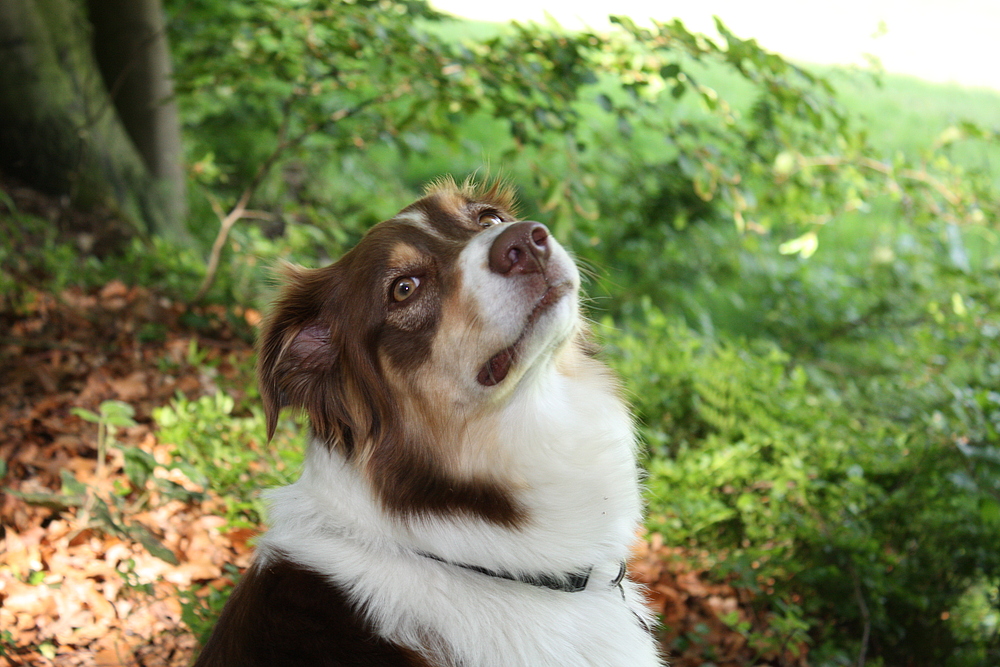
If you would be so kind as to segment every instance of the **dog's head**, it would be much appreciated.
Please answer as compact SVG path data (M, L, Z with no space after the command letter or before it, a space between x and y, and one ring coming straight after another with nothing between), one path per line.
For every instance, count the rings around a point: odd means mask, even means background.
M396 513L465 513L502 525L516 525L524 516L509 482L493 474L504 456L484 435L517 393L531 391L532 379L551 371L564 354L580 354L582 336L578 304L579 274L571 258L541 223L517 220L511 191L497 182L488 187L457 186L450 180L432 186L425 197L370 230L360 243L331 266L318 269L287 268L284 288L262 329L258 372L269 435L273 433L280 408L291 405L307 412L316 439L340 451L359 469L387 509Z

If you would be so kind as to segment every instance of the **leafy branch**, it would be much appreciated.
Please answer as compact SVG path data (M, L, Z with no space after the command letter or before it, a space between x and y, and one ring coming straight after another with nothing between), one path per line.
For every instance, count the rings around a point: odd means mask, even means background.
M283 119L278 132L276 145L266 159L261 163L252 179L244 189L234 205L228 212L224 212L221 206L214 197L210 198L210 203L220 222L220 227L212 246L206 268L206 274L194 297L194 303L202 301L216 278L222 251L231 229L240 220L249 218L264 219L271 219L271 215L265 212L248 210L248 206L256 191L282 157L288 152L299 146L308 138L323 129L327 129L339 122L359 113L368 107L394 99L403 93L409 87L404 85L389 93L371 98L349 108L342 109L333 113L324 121L311 123L301 131L290 137L286 136L292 119L292 110L294 97L287 99L283 107Z

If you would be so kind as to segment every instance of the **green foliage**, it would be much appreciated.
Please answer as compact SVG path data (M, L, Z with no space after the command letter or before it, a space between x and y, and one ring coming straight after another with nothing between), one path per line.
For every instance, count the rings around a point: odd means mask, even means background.
M179 298L191 295L204 271L204 260L195 248L179 246L162 238L154 238L146 242L135 239L116 249L98 248L96 252L84 252L75 239L67 239L52 222L17 210L11 201L5 212L2 207L6 203L0 200L0 299L16 305L24 298L24 286L42 283L47 290L58 294L71 285L94 290L115 279L127 278L133 283L155 287L166 295Z
M655 251L637 241L636 277L656 270L663 281L645 280L646 302L628 299L617 307L624 332L610 335L613 359L633 385L650 450L651 525L668 539L715 551L719 561L716 571L757 589L769 608L798 599L797 617L811 626L813 664L838 664L866 651L893 664L934 660L961 666L995 662L1000 648L996 549L1000 536L996 412L1000 370L994 358L1000 313L996 231L974 221L929 217L928 202L909 201L915 215L894 218L895 204L884 200L816 230L819 251L810 257L781 256L774 235L740 236L715 223L648 230L646 239L659 234L659 267L649 269ZM634 290L634 282L618 274L623 285ZM617 258L629 268L629 252Z
M392 160L425 149L430 136L456 140L459 121L480 112L502 119L520 141L543 130L561 131L571 127L576 115L570 106L580 85L594 77L581 49L582 40L525 27L514 37L491 37L476 45L458 45L429 29L441 19L422 2L346 3L293 2L270 0L234 9L210 2L176 3L170 24L178 63L177 74L197 179L206 187L205 197L214 204L251 188L257 207L268 209L279 195L282 207L269 225L312 224L325 232L335 252L378 218L391 214L413 191L393 202L392 193L401 192L399 174L386 173L386 179L369 179L367 173L389 154ZM373 210L370 191L378 191L386 210ZM374 160L362 153L370 148L379 154ZM324 171L324 179L313 178L314 170Z
M175 466L189 479L217 493L226 503L226 519L229 526L258 528L264 519L267 506L259 495L262 490L290 483L301 465L306 429L279 428L274 440L268 444L266 424L259 406L252 406L246 414L239 414L234 400L222 391L191 401L180 395L169 405L153 410L158 440L174 444ZM227 566L226 571L233 584L206 591L178 590L182 611L182 621L202 643L206 641L239 576L238 568Z
M995 619L977 630L976 649L959 643L966 626L978 627L979 619L965 614L980 613L989 595L980 594L977 612L969 610L969 590L987 590L1000 572L1000 555L995 548L1000 531L1000 505L994 491L1000 470L970 467L982 476L972 483L964 430L943 422L943 413L930 410L934 401L944 398L933 391L893 391L884 380L832 378L812 364L800 365L773 344L761 340L734 345L693 334L681 321L667 317L646 302L643 322L630 324L630 330L607 333L611 357L633 386L649 452L650 527L670 541L710 549L717 559L715 572L759 593L762 600L799 601L800 610L792 616L812 626L814 665L855 653L866 626L877 653L894 664L936 656L956 664L977 664L985 645L1000 648ZM978 425L994 418L995 402L969 404L957 396L948 401L952 410L971 410ZM927 417L902 419L904 409Z
M265 422L259 406L253 406L248 415L234 414L235 403L230 396L221 392L191 401L180 395L169 405L153 410L153 417L157 424L157 436L160 441L173 444L177 461L174 465L189 478L204 488L213 490L223 497L227 506L227 521L234 527L259 525L264 516L264 505L259 496L259 490L289 483L302 458L304 430L292 437L279 433L275 442L268 444Z
M615 206L621 191L659 223L659 210L647 195L661 201L677 193L682 201L670 207L671 225L717 214L735 219L740 227L769 225L768 217L748 221L778 155L796 155L849 143L845 115L833 101L831 84L746 40L738 39L719 21L720 43L689 32L679 20L642 29L623 17L614 17L620 29L610 32L566 32L552 26L512 25L460 43L443 19L421 2L357 3L324 3L269 0L236 9L206 1L171 5L178 82L194 167L204 197L193 204L196 219L222 218L229 201L253 201L257 209L244 215L262 221L236 228L233 251L260 256L268 238L292 227L312 226L298 256L307 259L336 256L373 222L388 216L412 197L414 183L388 165L439 161L446 154L448 172L473 153L478 161L516 161L554 228L592 240L608 231L595 223L597 212L635 216L626 206ZM699 80L703 69L727 69L752 90L752 104L744 114ZM675 186L665 191L647 174L649 167L674 176ZM816 216L801 205L800 221L813 222ZM638 173L643 190L630 197ZM796 181L796 193L816 186ZM213 225L198 225L198 233L211 232Z
M14 640L12 633L7 630L0 630L0 656L7 656L12 654L18 647Z
M899 94L882 97L868 76L799 68L717 23L720 40L691 33L678 21L640 26L618 17L611 32L568 32L550 25L468 26L440 17L423 2L272 0L243 4L167 1L194 190L192 225L197 238L207 243L228 211L249 206L229 236L211 299L260 306L269 270L279 260L325 264L414 197L422 183L447 171L461 177L493 162L522 186L527 215L547 223L593 272L591 311L606 323L609 354L633 393L648 453L651 527L671 542L714 553L716 574L755 591L755 603L773 614L773 634L750 638L754 645L810 639L810 664L921 664L972 665L1000 663L1000 364L995 360L1000 328L1000 214L997 97L985 91L915 94L912 83L884 78ZM159 438L174 444L180 471L229 500L228 520L237 526L260 521L258 488L284 483L301 458L301 439L268 445L258 408L237 406L223 393L194 400L180 398L155 412ZM175 295L191 294L203 274L204 247L134 246L118 257L81 258L43 223L0 201L13 221L39 241L20 250L0 243L0 292L15 295L21 276L42 272L57 286L126 275ZM185 600L185 621L201 633L222 604L219 597ZM126 473L137 488L153 480L154 460L138 451L125 451ZM81 497L69 479L59 502L70 509ZM976 101L969 119L955 113L958 98Z
M134 408L122 401L103 401L99 408L99 414L83 408L72 408L71 413L87 421L98 425L97 447L97 476L100 478L104 476L105 461L109 445L113 442L115 429L135 426L136 422L132 418L134 414Z

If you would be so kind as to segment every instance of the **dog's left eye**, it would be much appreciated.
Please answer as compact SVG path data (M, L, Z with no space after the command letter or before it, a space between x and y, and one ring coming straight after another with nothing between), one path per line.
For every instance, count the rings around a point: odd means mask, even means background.
M497 213L489 211L480 214L478 220L480 226L485 228L502 223L503 221Z
M404 277L396 280L393 284L391 291L393 300L397 302L401 302L411 297L415 292L420 283L419 277Z

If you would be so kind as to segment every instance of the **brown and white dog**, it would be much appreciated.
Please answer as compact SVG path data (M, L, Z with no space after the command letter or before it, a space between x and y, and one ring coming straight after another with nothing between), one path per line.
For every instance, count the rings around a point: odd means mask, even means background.
M640 518L641 501L631 419L611 372L593 356L579 310L579 274L571 258L541 223L517 220L511 191L500 184L484 187L444 180L432 186L425 197L374 228L336 264L319 269L288 268L284 288L263 328L259 352L259 380L270 434L284 405L307 412L312 433L303 474L295 484L270 492L270 529L259 541L254 563L235 590L196 665L200 667L310 666L575 667L650 667L661 664L640 590L622 574Z

